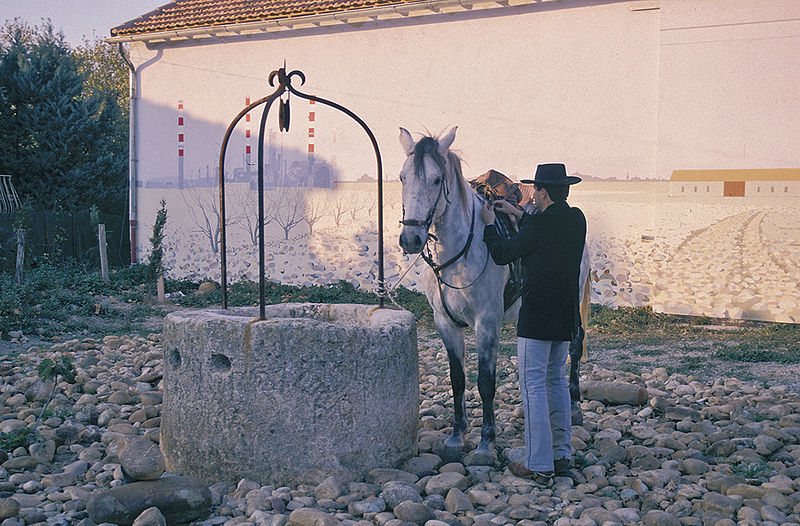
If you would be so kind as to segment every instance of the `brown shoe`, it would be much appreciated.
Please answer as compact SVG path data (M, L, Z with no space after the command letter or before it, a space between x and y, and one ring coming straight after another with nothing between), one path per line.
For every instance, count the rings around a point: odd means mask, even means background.
M522 462L513 462L508 465L509 471L517 477L529 479L538 485L546 487L552 483L553 475L552 471L543 472L541 471L532 471L526 468Z

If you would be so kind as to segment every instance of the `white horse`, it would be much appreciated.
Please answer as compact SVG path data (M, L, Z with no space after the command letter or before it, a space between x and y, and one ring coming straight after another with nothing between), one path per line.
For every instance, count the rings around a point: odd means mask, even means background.
M469 185L462 175L460 159L448 149L455 139L455 126L443 138L424 137L415 143L407 129L400 128L400 141L407 157L400 174L402 184L403 224L399 242L406 254L422 253L429 267L423 275L423 286L434 313L434 322L447 351L454 402L453 432L444 444L447 457L460 457L467 425L465 405L464 332L467 326L473 327L476 335L478 359L478 386L483 412L481 439L475 454L489 463L492 458L495 435L494 403L500 323L517 320L520 299L504 310L504 287L509 278L509 267L494 264L482 239L484 226L480 218L480 208L484 201ZM579 397L577 367L582 350L580 343L574 356L570 351L572 370L570 375L573 400ZM585 249L581 268L581 283L585 285L588 274L588 255Z

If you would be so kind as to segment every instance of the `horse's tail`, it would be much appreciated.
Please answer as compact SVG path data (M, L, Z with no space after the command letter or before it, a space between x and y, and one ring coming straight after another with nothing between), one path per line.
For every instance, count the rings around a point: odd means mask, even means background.
M591 290L589 273L582 281L582 296L580 302L580 312L581 326L584 330L584 336L582 342L582 347L581 362L586 363L588 359L586 329L588 329L588 325L590 313L590 306Z

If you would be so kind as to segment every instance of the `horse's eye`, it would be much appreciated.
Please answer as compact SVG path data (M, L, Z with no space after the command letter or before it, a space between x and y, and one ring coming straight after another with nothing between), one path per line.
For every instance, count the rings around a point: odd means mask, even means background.
M434 186L435 185L440 185L442 181L442 179L440 178L438 178L433 181Z

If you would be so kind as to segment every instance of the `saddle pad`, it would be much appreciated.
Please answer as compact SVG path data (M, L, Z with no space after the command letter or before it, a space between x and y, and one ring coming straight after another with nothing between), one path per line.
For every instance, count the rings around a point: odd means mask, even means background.
M487 200L505 199L515 205L521 204L523 194L519 185L503 174L495 170L491 170L468 182L474 189ZM508 309L521 295L522 276L520 260L509 263L510 275L504 289L504 310ZM505 239L509 239L517 230L516 224L504 213L498 213L496 223L497 230L500 236Z
M504 174L492 169L474 179L469 181L469 185L485 198L493 200L504 199L516 205L522 201L523 195L519 187L519 183L514 182Z

